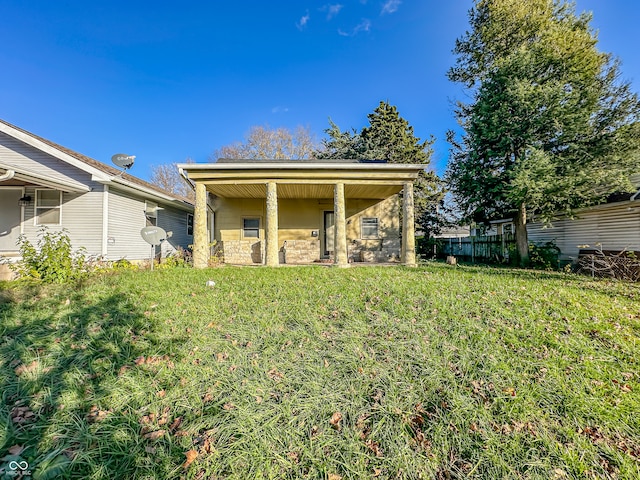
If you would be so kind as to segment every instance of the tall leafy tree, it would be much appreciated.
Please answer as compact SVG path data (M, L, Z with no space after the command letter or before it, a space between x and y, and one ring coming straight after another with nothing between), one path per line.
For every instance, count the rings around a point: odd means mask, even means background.
M434 138L423 141L415 136L413 127L399 114L397 107L381 101L372 113L368 114L369 125L362 128L360 132L353 130L344 132L330 119L330 126L325 132L328 137L322 141L323 149L315 153L316 158L343 159L385 160L391 163L417 163L429 165L433 151ZM444 193L442 184L433 172L423 171L415 183L415 206L417 226L428 233L436 231L438 227L437 205L441 204Z
M481 221L512 215L515 219L516 243L521 263L528 263L527 217L535 212L548 219L556 212L600 202L613 192L630 189L628 176L637 166L640 132L640 105L628 82L620 81L619 64L612 56L597 49L597 37L589 25L592 17L588 14L576 14L573 4L560 0L478 0L469 14L471 30L457 40L454 51L458 60L448 73L449 78L470 88L473 100L470 104L459 103L456 113L465 133L460 141L450 132L448 136L453 148L447 179L461 209L470 220Z
M253 126L245 136L244 141L226 145L215 151L211 158L214 162L217 158L248 159L310 159L319 146L315 137L308 128L298 126L293 131L283 127L277 128L272 128L268 126Z
M151 165L152 174L149 182L173 194L182 196L195 203L195 193L190 185L181 177L176 163L170 163L172 164ZM187 158L184 163L195 163L191 158Z

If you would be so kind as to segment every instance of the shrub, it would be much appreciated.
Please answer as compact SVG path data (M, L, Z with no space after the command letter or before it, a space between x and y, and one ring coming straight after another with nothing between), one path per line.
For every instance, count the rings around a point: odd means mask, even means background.
M177 246L177 250L168 256L160 263L156 266L160 269L166 269L180 267L188 267L192 266L192 255L190 251Z
M549 241L541 245L530 244L529 247L530 267L535 269L552 270L557 270L559 267L559 261L560 249L556 246L554 242Z
M42 227L38 233L38 238L35 246L23 235L19 236L18 245L21 259L10 267L21 276L40 279L45 282L56 283L62 283L75 280L87 274L90 267L90 262L83 247L73 252L69 237L66 230L56 231L49 231L47 227Z

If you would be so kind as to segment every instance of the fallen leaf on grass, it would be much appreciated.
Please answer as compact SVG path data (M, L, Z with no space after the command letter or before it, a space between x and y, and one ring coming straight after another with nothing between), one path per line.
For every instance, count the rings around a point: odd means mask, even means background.
M165 390L161 390L157 392L156 395L159 398L164 398L166 396L166 392Z
M25 373L29 373L34 372L37 368L39 364L37 360L34 360L34 361L27 365L23 364L19 365L20 366L16 367L14 371L17 376L20 376Z
M516 391L514 388L510 387L503 389L503 392L513 397L517 396L516 395Z
M342 416L341 412L335 412L332 416L329 422L334 429L338 430L342 429L340 423L343 417Z
M35 420L35 413L27 406L15 406L11 411L10 415L13 422L14 423L20 424Z
M14 455L19 455L23 452L25 447L20 445L14 445L8 449L9 454Z
M266 373L269 377L269 378L275 381L279 381L280 380L285 376L275 368L273 368Z
M328 480L340 480L343 478L340 475L331 473L329 474L328 475Z
M173 433L174 432L176 432L181 425L183 421L183 417L181 416L179 417L177 417L171 424L169 428L169 431Z
M213 396L210 392L208 392L204 394L202 398L203 403L208 403L212 401L213 401L214 397Z
M377 456L375 457L382 458L384 455L382 449L378 443L370 439L365 442L365 445Z
M169 415L170 409L169 407L164 407L163 411L158 420L158 425L163 425L169 422Z
M101 410L95 405L91 407L91 408L87 416L87 421L91 423L98 422L105 420L107 416L111 413L111 410Z
M143 435L143 438L154 441L159 439L163 437L166 433L166 430L156 430L158 431L151 432Z
M186 452L185 453L186 459L182 466L184 468L182 469L187 469L192 462L197 458L198 454L199 453L195 450L190 450Z

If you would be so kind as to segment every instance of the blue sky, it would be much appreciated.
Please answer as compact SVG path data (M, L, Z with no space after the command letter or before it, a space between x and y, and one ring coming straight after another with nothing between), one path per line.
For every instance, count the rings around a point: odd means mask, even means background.
M455 60L451 53L455 40L468 28L467 11L472 7L472 0L401 0L191 1L54 1L0 0L0 118L107 164L112 154L122 152L138 156L132 174L148 180L151 165L185 161L186 157L205 163L216 148L242 139L251 126L289 127L306 126L321 139L329 117L343 129L365 127L368 114L384 99L395 105L420 138L437 137L433 166L439 174L446 168L449 147L444 132L457 126L452 110L455 100L466 98L462 86L447 81L445 73ZM640 60L637 27L640 23L640 3L636 0L577 0L577 11L590 10L594 15L592 26L599 32L600 48L621 58L623 77L632 81L633 89L640 92Z

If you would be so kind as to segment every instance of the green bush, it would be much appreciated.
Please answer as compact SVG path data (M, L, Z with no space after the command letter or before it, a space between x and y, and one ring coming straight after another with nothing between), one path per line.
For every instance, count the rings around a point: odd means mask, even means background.
M177 246L177 250L168 256L156 266L160 269L166 269L184 267L192 267L192 255L190 251Z
M561 250L556 246L554 242L550 241L541 245L529 244L530 267L532 268L546 270L559 270L559 257Z
M87 274L90 266L84 247L73 252L69 237L66 230L56 231L49 231L47 227L42 227L38 233L38 238L35 246L23 235L19 236L18 245L21 259L10 267L22 277L36 278L49 283L63 283L75 280Z

